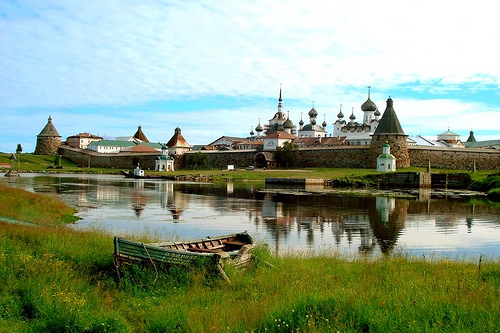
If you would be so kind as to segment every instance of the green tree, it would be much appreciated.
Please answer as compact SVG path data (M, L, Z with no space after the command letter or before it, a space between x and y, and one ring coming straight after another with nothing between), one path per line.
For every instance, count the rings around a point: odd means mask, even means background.
M20 156L19 156L22 152L23 148L22 150L22 146L20 143L18 144L17 145L16 151L18 163L18 167L20 167Z
M208 154L200 153L202 152L198 152L194 154L187 154L186 161L186 166L189 168L195 169L202 168L207 168L208 166L209 158Z
M298 165L300 161L300 152L297 145L291 142L285 142L282 147L278 147L274 155L275 160L280 167L293 167Z

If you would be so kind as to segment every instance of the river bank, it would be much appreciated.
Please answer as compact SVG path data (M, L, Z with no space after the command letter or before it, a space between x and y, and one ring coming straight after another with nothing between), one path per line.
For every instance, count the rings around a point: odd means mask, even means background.
M58 216L39 220L38 227L1 223L0 238L0 278L3 282L0 292L0 325L13 331L134 332L142 331L225 332L268 331L272 332L401 331L493 331L500 323L500 262L480 257L463 260L438 260L434 258L419 258L394 255L378 259L351 260L326 254L305 258L299 251L278 257L271 255L264 243L255 248L255 263L247 270L227 269L233 284L228 284L221 279L196 269L158 268L158 274L151 268L132 267L118 273L113 264L112 235L100 230L82 232L67 228ZM44 196L39 194L24 201L25 194L16 192L18 199L17 210L11 210L11 217L20 219L26 206ZM60 211L59 204L51 199L38 209L40 216L46 211ZM7 197L12 191L3 186L0 190ZM6 216L4 204L0 208L0 216ZM153 241L137 234L137 240Z

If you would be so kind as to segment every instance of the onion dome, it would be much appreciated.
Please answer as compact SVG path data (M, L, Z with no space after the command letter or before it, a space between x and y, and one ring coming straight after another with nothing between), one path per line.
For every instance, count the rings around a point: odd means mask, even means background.
M259 133L263 131L263 128L260 123L260 118L259 121L258 125L255 129L255 131L257 131Z
M249 135L253 137L255 133L254 133L253 129L251 129L250 133L251 134Z
M371 101L370 96L370 86L368 86L368 97L366 101L362 104L361 109L363 111L368 111L373 112L377 110L378 109L375 103Z
M318 116L318 112L316 111L314 107L309 111L309 114L308 112L309 117L313 118Z
M304 123L302 119L299 121L299 125L302 126L304 125Z
M368 97L368 99L362 104L361 109L363 111L368 111L373 112L377 110L377 107L375 103L371 101L370 97Z
M376 117L379 117L381 114L379 110L377 109L374 114Z
M326 119L322 124L323 127L326 127L327 126Z
M352 113L349 118L351 120L355 120L356 118L356 117L353 112L352 110Z
M294 126L294 125L290 119L288 118L283 124L283 128L293 128Z
M340 120L341 119L345 116L344 115L342 112L342 104L340 104L340 110L337 116Z
M315 119L311 119L310 124L312 125L316 125L316 120Z

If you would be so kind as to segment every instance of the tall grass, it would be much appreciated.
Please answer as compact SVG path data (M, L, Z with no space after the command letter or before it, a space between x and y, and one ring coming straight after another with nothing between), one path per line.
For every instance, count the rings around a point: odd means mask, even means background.
M66 205L57 199L53 197L31 193L20 189L14 189L10 187L0 185L0 217L5 217L41 224L62 224L76 221L78 218L74 216L77 210Z
M461 261L422 259L401 256L379 259L348 260L326 253L310 258L294 253L278 257L273 256L265 245L255 248L255 263L245 271L226 266L232 284L199 268L158 267L158 272L148 267L132 266L117 270L113 263L113 238L104 232L83 232L61 226L53 227L20 225L0 223L0 331L17 332L318 332L492 332L500 326L500 262L476 260Z
M428 331L492 331L500 326L500 265L496 262L484 262L432 261L401 257L375 260L360 260L350 261L327 255L309 258L293 254L274 258L263 245L256 248L256 264L244 272L231 267L225 268L233 283L229 284L199 269L159 268L158 276L152 268L134 266L122 269L119 276L112 261L112 238L104 233L79 232L62 227L54 228L7 225L2 225L0 238L0 326L17 328L13 331L81 331L124 332L129 331L234 332L257 331L282 332L303 331L307 332L366 331L378 332L401 331L411 332Z

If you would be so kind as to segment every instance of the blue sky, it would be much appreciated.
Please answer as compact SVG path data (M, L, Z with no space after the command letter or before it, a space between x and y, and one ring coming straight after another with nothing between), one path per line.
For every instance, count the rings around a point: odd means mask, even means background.
M345 114L353 111L359 120L362 116L360 107L367 97L367 86L372 86L371 97L383 113L387 97L391 96L405 134L434 138L449 128L465 141L471 128L478 140L500 139L500 115L498 49L495 37L498 30L496 6L490 1L390 1L386 0L306 1L160 1L152 0L130 1L91 0L31 1L0 0L0 151L13 153L20 142L25 152L33 152L37 136L45 125L49 114L63 139L81 132L110 136L132 136L140 124L150 141L167 142L178 125L189 144L206 144L223 135L246 136L259 121L266 123L276 112L280 83L283 90L283 105L295 124L310 110L313 101L321 120L326 119L330 133L341 103Z

